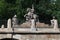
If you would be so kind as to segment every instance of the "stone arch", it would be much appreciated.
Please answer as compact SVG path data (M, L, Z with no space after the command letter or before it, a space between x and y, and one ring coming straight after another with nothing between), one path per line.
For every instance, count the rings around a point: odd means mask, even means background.
M4 39L0 39L1 40L17 40L19 39L11 38L2 38Z

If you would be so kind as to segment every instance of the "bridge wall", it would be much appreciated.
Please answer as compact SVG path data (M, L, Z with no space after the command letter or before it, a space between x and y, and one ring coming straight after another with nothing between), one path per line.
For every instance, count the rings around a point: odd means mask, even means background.
M23 34L22 36L21 34L15 34L14 36L17 38L17 36L18 36L18 38L19 40L60 40L60 34ZM16 36L17 35L17 36ZM19 35L19 36L18 35ZM19 38L20 38L20 39Z
M17 34L13 35L13 38L20 40L60 40L60 34ZM12 34L0 34L0 39L8 38L12 38Z
M11 38L12 36L12 34L0 34L0 39L7 38Z

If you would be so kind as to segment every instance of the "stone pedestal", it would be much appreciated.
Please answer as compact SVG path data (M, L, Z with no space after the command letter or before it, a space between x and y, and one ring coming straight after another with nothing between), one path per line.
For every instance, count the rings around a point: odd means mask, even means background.
M1 28L4 29L4 25L2 25Z
M7 26L7 28L11 28L11 19L8 19Z
M31 31L36 31L35 24L35 20L33 19L31 19Z

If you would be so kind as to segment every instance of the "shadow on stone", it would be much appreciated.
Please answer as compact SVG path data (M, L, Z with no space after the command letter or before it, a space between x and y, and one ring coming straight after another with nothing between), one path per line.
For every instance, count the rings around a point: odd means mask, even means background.
M17 40L19 39L9 38L5 38L3 39L0 40Z

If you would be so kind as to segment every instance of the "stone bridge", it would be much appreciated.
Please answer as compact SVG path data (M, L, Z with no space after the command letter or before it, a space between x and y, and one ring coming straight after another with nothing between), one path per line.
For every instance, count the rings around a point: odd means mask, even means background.
M8 40L9 37L9 39L18 40L60 40L60 31L59 30L55 30L52 28L38 28L37 27L38 31L31 31L31 29L29 28L14 28L14 30L11 28L0 28L0 40L4 40L4 39Z
M13 21L10 19L8 19L7 24L7 28L4 28L4 25L1 26L0 31L0 40L10 40L8 39L13 40L60 40L60 27L59 29L56 25L52 27L49 26L48 28L38 28L36 27L37 30L33 30L30 28L25 27L21 28L21 26L16 25L16 24L12 26L11 22ZM23 24L25 24L24 22ZM52 21L53 21L53 20L52 19ZM55 19L55 21L56 21L56 20ZM27 23L27 25L28 25L28 24ZM14 26L14 27L13 28L13 26ZM15 28L15 26L16 26L16 27ZM39 27L40 27L40 26L39 25ZM45 26L44 25L44 27L45 27Z

